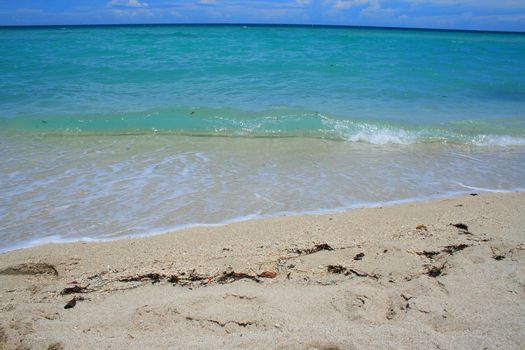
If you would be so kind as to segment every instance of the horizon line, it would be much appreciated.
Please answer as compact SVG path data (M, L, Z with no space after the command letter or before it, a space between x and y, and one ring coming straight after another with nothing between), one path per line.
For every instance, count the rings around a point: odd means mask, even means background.
M414 31L418 30L423 31L461 32L486 33L519 34L525 34L525 31L494 30L484 29L462 29L440 28L408 27L384 26L351 25L337 24L308 24L286 23L250 23L234 22L230 23L226 22L207 22L201 23L197 22L179 23L168 23L112 23L90 24L28 24L8 25L0 24L0 28L11 28L15 29L28 28L79 27L99 27L138 26L231 26L272 27L306 27L329 28L341 28L364 29L386 29Z

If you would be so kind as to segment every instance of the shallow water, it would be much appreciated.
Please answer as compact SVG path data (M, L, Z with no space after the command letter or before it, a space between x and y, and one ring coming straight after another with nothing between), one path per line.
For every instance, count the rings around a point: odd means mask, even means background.
M375 145L301 138L238 138L147 135L66 137L39 136L22 138L3 135L1 147L2 176L0 195L0 245L8 247L12 244L47 237L51 239L111 238L157 232L195 224L212 224L243 218L335 210L410 199L420 199L449 194L486 190L524 190L525 169L522 165L525 158L525 148L493 148L459 145L425 144L403 145ZM24 157L5 156L16 152Z

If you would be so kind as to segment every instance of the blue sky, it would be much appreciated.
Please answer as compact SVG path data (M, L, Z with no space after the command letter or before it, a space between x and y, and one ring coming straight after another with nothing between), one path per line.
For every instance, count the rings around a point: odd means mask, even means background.
M52 24L109 24L132 23L282 23L302 24L332 24L464 29L525 31L525 0L248 0L244 1L238 0L0 0L0 25Z

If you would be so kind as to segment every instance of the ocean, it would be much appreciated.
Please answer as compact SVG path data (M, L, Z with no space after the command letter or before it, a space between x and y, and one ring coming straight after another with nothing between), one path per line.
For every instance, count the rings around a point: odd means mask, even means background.
M148 235L198 225L215 225L252 218L329 212L470 193L525 190L525 34L342 27L207 25L139 25L135 26L103 26L0 28L0 235L0 252L50 242L105 240Z

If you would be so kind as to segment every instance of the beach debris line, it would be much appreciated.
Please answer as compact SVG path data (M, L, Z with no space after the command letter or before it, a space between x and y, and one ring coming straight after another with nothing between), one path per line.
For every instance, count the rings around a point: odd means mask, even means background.
M237 272L233 270L228 270L216 275L201 275L192 270L187 273L185 271L178 274L172 274L168 275L159 273L149 273L131 276L122 277L117 280L119 282L145 282L150 281L154 284L164 281L177 285L185 286L193 284L194 282L198 282L203 285L210 284L214 282L221 284L231 283L241 279L248 279L259 283L261 278L273 278L277 277L277 273L272 271L264 271L259 274L254 274L242 272Z
M192 282L196 282L206 280L208 280L208 276L199 275L193 270L187 274L183 272L179 274L173 274L169 275L158 273L149 273L131 276L122 277L117 280L120 282L145 282L149 281L153 284L159 283L164 280L170 283L177 284L188 284Z
M358 276L359 277L370 277L374 279L378 279L379 277L378 275L371 273L369 273L352 268L341 266L343 265L328 265L326 270L330 273L339 274L344 274L345 276L354 275Z
M416 255L422 255L430 259L434 259L433 258L441 253L440 251L429 251L423 250L425 251L417 252L416 251Z
M183 278L179 278L179 281L184 279L191 282L200 282L205 280L209 282L208 283L213 279L213 276L209 276L197 274L195 268L188 273L187 277ZM183 272L179 275L182 276L186 276L186 274L187 273Z
M454 244L446 246L444 248L442 251L452 255L456 252L463 250L468 247L470 247L470 245L462 243L463 244Z
M290 252L300 255L308 255L316 253L323 250L332 251L335 249L326 243L322 243L320 244L316 244L314 247L301 249L298 248L290 250Z
M180 278L176 275L172 275L167 278L167 282L175 284L179 282L180 280Z
M260 282L260 281L257 276L251 275L247 273L237 272L236 272L232 270L230 271L224 271L219 277L215 278L215 281L220 284L223 284L235 282L235 281L243 279L247 279L252 280L258 283Z
M341 265L328 265L327 267L327 271L331 273L341 274L346 272L347 270L346 268Z
M165 275L162 275L158 273L149 273L145 274L125 277L119 279L120 282L134 282L151 280L153 284L160 282L160 280L166 277Z
M461 243L458 244L453 244L442 247L444 248L440 251L434 250L425 250L417 252L415 252L415 254L421 256L425 256L426 258L433 259L437 256L442 253L447 253L451 255L459 251L461 251L468 247L472 246L467 244Z
M441 275L442 275L443 271L445 268L445 264L441 264L440 266L428 266L426 272L424 273L431 277L435 278Z
M362 260L364 258L365 254L361 252L361 253L356 254L353 259L354 260Z

